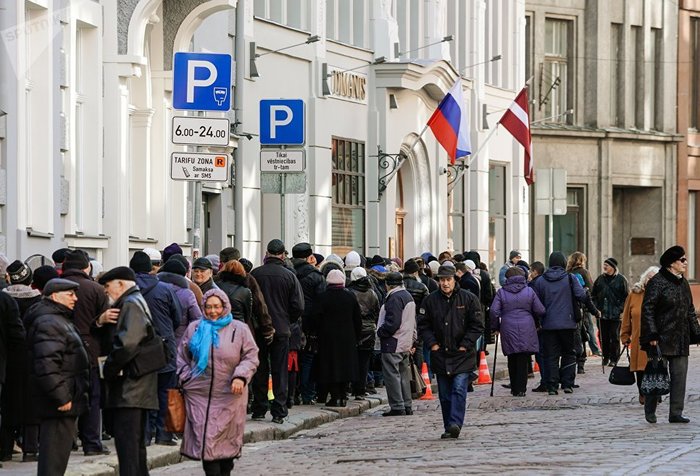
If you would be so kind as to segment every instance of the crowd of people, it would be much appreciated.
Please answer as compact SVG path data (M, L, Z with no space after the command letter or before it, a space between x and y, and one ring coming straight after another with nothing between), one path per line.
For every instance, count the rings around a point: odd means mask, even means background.
M411 366L426 366L437 381L444 428L441 438L458 438L464 423L467 393L473 390L479 353L497 338L508 361L509 387L514 398L526 395L533 354L541 370L541 380L532 392L573 393L589 354L601 356L603 365L615 366L622 353L620 344L631 350L630 367L641 383L649 351L663 355L669 361L671 382L669 422L688 422L682 414L690 343L700 342L700 330L687 281L683 276L687 262L683 248L674 246L661 255L660 266L648 269L631 291L614 258L605 259L602 274L592 282L584 253L552 253L547 263L526 263L516 249L499 271L497 291L478 252L426 254L407 260L365 257L352 250L344 257L318 255L308 243L297 243L289 254L282 240L269 241L262 266L255 267L234 248L190 261L176 243L160 251L150 248L135 252L128 265L105 271L82 250L60 249L51 256L54 264L33 268L19 260L10 263L0 255L0 273L6 277L0 297L0 460L10 460L16 443L22 448L22 461L38 461L38 474L64 474L71 450L81 445L85 455L109 454L102 441L114 437L121 475L147 475L146 447L152 444L174 446L182 439L181 454L202 461L206 475L229 475L241 450L246 415L282 425L292 406L320 404L330 407L346 407L348 398L361 400L385 386L389 405L384 417L412 415ZM182 435L167 430L168 391L181 388L188 418ZM658 398L645 397L639 386L639 399L648 422L655 423Z

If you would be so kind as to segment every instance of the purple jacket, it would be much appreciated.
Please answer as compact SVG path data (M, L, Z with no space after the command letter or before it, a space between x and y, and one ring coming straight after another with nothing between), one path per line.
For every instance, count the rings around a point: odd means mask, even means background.
M219 331L219 347L212 349L207 367L204 373L198 377L192 377L192 359L187 346L200 322L193 323L188 326L178 349L177 365L179 378L183 389L187 416L180 453L192 459L208 461L238 457L242 449L249 384L259 364L258 348L248 326L240 321L234 320ZM246 383L242 394L236 396L231 393L232 379L241 377Z
M496 294L490 310L492 330L501 332L501 345L504 355L519 353L535 353L539 351L539 345L536 324L545 313L545 309L535 292L528 286L524 276L514 276L507 279L506 283Z
M160 281L168 284L177 297L179 301L182 312L182 318L180 324L175 331L175 337L179 345L182 336L187 328L189 324L202 318L203 314L195 295L189 288L188 280L184 277L170 272L161 272L156 275Z

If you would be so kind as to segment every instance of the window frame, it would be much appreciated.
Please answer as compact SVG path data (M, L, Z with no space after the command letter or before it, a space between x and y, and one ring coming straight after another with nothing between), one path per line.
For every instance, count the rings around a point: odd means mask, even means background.
M566 78L561 81L557 88L552 90L548 101L544 106L544 116L547 123L572 125L575 113L576 67L575 59L576 53L576 18L567 16L547 15L544 20L544 39L543 58L540 85L540 96L549 92L550 87L555 80L555 76L551 74L547 81L552 81L548 84L544 84L544 77L549 65L556 65L565 67ZM560 22L568 25L566 35L566 56L548 52L547 26L551 22ZM564 98L564 106L560 101L555 109L552 96ZM569 109L574 109L574 114L565 114ZM564 93L560 93L563 87ZM556 75L560 77L561 73Z
M340 243L336 242L333 232L331 238L333 252L347 253L347 251L355 250L364 254L366 246L367 215L366 182L366 167L367 151L365 142L336 136L332 136L331 141L331 208L332 220L337 211L352 214L361 209L361 243L352 243L353 235L344 232L344 241Z

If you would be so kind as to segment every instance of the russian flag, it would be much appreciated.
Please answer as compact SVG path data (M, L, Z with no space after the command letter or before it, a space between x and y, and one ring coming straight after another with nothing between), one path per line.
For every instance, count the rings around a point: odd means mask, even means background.
M434 135L438 141L447 152L450 158L450 163L454 165L456 160L471 154L471 146L467 118L466 107L463 99L461 78L459 78L441 101L433 114L427 124L431 129Z

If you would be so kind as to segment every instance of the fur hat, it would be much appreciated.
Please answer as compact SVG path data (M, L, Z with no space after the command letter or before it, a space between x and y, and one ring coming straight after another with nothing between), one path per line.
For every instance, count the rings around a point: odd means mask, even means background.
M685 256L685 251L683 247L676 245L669 248L661 255L660 259L660 263L661 267L666 268L670 267L672 263L676 261Z
M385 281L387 285L396 286L404 285L403 284L403 277L400 273L396 272L391 272L386 275Z
M51 279L58 278L59 276L58 272L54 266L47 265L43 265L34 270L33 277L32 286L41 291L42 291L46 285Z
M62 264L65 258L66 253L71 250L67 248L62 248L53 252L52 256L52 260L58 265L58 264Z
M66 252L63 264L63 270L75 269L82 270L86 269L90 266L89 257L85 251L79 250L73 250Z
M313 253L311 245L308 243L302 242L304 243L299 243L293 246L292 251L292 258L305 259L312 255Z
M407 274L413 274L419 271L419 267L415 260L413 259L408 259L404 265L404 273Z

